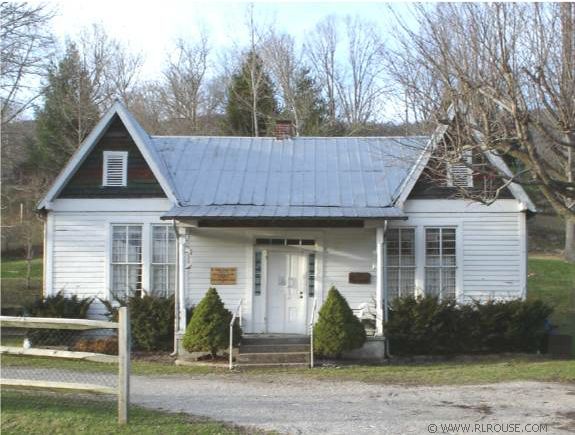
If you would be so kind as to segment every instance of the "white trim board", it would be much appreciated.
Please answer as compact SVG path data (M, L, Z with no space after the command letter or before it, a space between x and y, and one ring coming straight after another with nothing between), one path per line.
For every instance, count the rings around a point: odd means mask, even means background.
M110 125L115 115L119 117L133 139L156 178L167 196L175 206L178 202L175 192L169 180L164 174L160 167L164 163L152 155L154 153L146 138L139 132L144 130L142 129L120 101L116 101L99 122L73 155L67 164L58 176L47 193L37 205L37 209L51 209L53 200L58 196L66 184L84 161L90 152L105 133Z

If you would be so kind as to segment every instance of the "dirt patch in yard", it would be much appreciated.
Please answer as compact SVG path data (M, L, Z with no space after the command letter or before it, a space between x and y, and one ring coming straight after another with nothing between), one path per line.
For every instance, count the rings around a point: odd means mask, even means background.
M446 401L441 401L442 405L436 405L439 406L449 406L461 409L471 410L479 413L485 415L489 415L493 414L492 407L486 404L475 405L457 404L452 402Z

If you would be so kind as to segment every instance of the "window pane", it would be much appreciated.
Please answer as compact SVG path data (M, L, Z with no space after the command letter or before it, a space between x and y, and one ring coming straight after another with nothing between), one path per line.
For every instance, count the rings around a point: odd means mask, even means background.
M141 265L135 265L129 264L131 265L127 265L128 276L127 277L128 280L127 285L127 291L131 294L136 291L142 290L142 269Z
M125 265L112 265L112 276L111 291L113 296L122 297L126 295L127 284L126 267Z
M167 263L167 256L166 233L167 227L163 226L155 225L152 229L152 263Z
M399 296L399 268L389 268L387 272L387 280L388 294L388 298L390 302Z
M440 256L440 229L426 229L426 256Z
M401 263L402 266L415 266L415 229L402 229L400 233L400 241Z
M261 295L262 273L262 252L256 250L254 260L254 295Z
M315 261L316 257L315 254L309 254L308 257L308 296L312 298L315 294L315 275L316 277L315 268Z
M130 263L137 263L141 262L142 244L142 228L137 226L128 226L128 257L127 261Z
M176 236L175 232L173 228L169 227L167 230L168 241L167 246L168 251L167 254L167 262L171 264L175 264L176 262L176 255L177 243Z
M441 270L440 268L430 268L426 268L425 285L425 294L428 296L439 296L440 292L440 288Z
M127 230L127 226L113 226L112 231L112 263L121 263L126 261L126 252Z
M444 268L442 271L442 298L455 298L456 294L456 282L455 284L456 276L456 272L455 268Z
M151 272L151 292L156 295L166 296L169 290L168 285L168 265L152 265Z
M404 297L414 295L415 291L415 268L402 268L400 271L400 291L399 296Z

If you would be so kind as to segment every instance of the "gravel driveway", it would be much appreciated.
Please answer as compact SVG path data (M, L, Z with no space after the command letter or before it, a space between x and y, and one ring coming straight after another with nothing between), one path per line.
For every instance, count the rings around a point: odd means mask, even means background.
M247 375L242 373L233 375L175 376L133 376L131 384L131 401L146 407L203 416L240 425L292 434L413 434L442 433L536 433L559 434L575 433L575 384L520 382L470 386L412 386L384 385L345 381L319 381L288 375ZM108 384L101 374L83 373L81 381L78 374L49 369L7 368L2 369L3 378L22 377L27 379L68 380ZM448 424L471 424L470 428L441 427ZM487 426L488 424L518 425L511 427Z
M214 376L187 377L134 377L132 385L133 401L144 406L172 411L179 411L243 425L293 434L425 434L436 429L438 433L471 433L471 430L442 428L441 424L457 423L480 424L485 426L476 428L475 433L490 433L486 424L517 424L522 432L557 433L575 433L575 385L528 382L520 382L475 386L408 387L347 382L317 381L306 379L299 379L294 376L258 377L240 375L236 378Z

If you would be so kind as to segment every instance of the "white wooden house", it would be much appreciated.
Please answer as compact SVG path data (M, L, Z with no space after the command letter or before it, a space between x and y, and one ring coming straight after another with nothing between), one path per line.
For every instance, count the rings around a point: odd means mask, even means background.
M526 297L527 255L526 214L535 207L519 185L509 184L506 196L489 206L454 198L452 184L465 183L471 188L476 181L470 171L450 171L444 185L427 186L421 179L430 155L448 127L440 126L432 137L181 137L148 135L123 105L116 103L106 114L66 166L38 207L45 215L45 294L63 292L106 298L135 291L175 293L178 307L177 329L185 330L185 306L196 305L209 287L216 287L227 307L233 311L241 300L243 330L249 333L306 333L314 299L319 307L331 286L336 286L359 316L369 311L377 315L377 334L381 334L384 299L407 294L428 294L465 300ZM487 155L488 163L506 168L497 156ZM103 307L96 305L94 314L101 314Z

